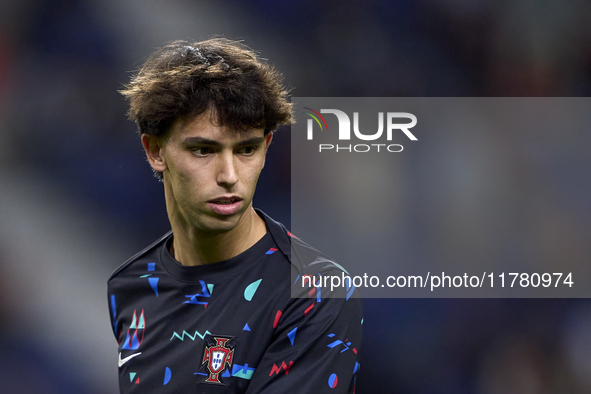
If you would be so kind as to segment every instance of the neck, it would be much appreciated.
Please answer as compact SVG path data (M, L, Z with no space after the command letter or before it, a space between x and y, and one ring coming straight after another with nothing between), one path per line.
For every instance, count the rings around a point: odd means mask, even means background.
M243 215L237 225L231 230L223 233L215 234L199 231L185 221L171 218L171 223L174 236L171 251L171 255L183 265L191 266L207 264L226 260L236 256L250 248L266 234L266 227L264 222L258 215L251 206Z

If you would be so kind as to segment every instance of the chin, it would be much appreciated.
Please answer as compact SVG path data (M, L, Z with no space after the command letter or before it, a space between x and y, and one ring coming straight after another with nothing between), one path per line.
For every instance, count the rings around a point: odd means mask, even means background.
M239 214L227 216L211 217L206 221L202 221L202 226L197 226L205 231L214 234L219 234L231 231L237 226L244 213Z

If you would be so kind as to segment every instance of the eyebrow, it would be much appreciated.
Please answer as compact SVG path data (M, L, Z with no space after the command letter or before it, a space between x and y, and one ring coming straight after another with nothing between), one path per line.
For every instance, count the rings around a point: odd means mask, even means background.
M186 146L191 145L198 145L219 146L223 145L219 141L205 138L201 137L188 137L183 140L182 144ZM255 137L240 141L235 145L239 146L258 145L262 143L265 139L264 135L263 137Z
M208 139L201 137L186 137L182 142L182 144L186 146L193 145L210 145L212 146L217 145L221 145L219 142L214 140Z
M262 137L255 137L251 138L238 142L238 146L257 145L262 144L266 137L264 136Z

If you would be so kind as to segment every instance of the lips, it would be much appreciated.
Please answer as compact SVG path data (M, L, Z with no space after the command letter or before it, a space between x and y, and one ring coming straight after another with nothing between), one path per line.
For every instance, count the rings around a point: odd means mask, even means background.
M235 196L222 196L209 200L208 203L209 207L216 213L220 215L231 215L237 213L242 203L242 198Z
M238 197L230 196L232 197L222 197L210 200L207 202L218 204L225 205L234 203L238 201L241 201L242 199Z

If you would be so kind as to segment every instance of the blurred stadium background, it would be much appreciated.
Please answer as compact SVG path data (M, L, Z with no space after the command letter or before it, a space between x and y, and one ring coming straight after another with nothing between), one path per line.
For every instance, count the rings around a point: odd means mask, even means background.
M203 39L214 35L243 40L282 70L295 96L588 96L591 91L591 3L584 0L404 0L196 1L3 0L0 6L0 259L0 392L6 393L117 393L117 347L111 332L107 310L106 281L113 269L168 229L161 188L145 163L134 125L125 118L126 104L116 92L153 49L169 40L181 38ZM591 393L591 303L587 300L560 299L418 300L365 300L364 340L357 393L437 394L442 393L510 394ZM570 140L559 153L540 143L533 154L500 137L496 142L506 169L505 192L516 197L518 209L528 209L527 221L513 230L530 234L525 251L553 263L571 259L590 260L591 190L587 172L591 165L589 136L565 135ZM289 226L290 166L288 129L278 132L254 203ZM418 230L432 232L432 245L407 244L408 248L424 247L427 258L439 250L451 228L453 239L480 240L496 236L487 228L454 227L453 217L465 224L479 205L464 210L460 196L447 219L423 214ZM534 143L538 136L524 135L515 137ZM540 136L547 141L562 138L559 129L556 136ZM471 146L451 144L447 149L467 149Z

